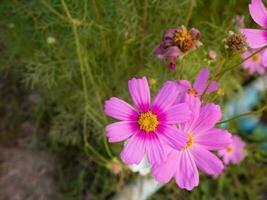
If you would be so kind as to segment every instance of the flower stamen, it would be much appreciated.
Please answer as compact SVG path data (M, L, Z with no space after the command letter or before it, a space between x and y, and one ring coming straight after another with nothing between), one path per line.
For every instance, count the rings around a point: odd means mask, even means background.
M188 143L187 141L185 148L184 146L184 149L190 148L193 144L193 135L190 133L188 133L186 134L189 139Z
M143 113L140 114L138 122L140 129L146 132L154 132L159 124L159 122L156 115L154 115L151 111L147 111L149 112Z
M231 147L227 147L226 151L229 153L233 151L233 148Z
M194 45L195 44L195 40L187 30L177 30L175 34L174 39L173 41L175 45L177 45L182 52L186 52L190 50Z
M258 62L260 60L260 56L257 54L255 54L252 58L253 63L254 62Z
M189 90L188 88L187 93L192 95L196 97L198 96L198 94L196 90L192 88L190 89Z

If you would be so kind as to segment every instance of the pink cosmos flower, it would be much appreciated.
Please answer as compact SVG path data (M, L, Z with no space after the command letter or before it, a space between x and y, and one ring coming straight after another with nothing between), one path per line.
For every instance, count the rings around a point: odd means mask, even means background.
M165 32L163 37L162 40L158 46L154 49L153 54L156 55L164 61L166 61L169 63L168 67L170 71L174 71L176 67L176 62L177 58L181 57L190 51L200 47L201 43L199 41L200 35L200 31L194 28L193 28L189 31L187 31L186 27L183 26L179 26L181 27L170 29L169 29Z
M245 152L244 150L245 144L241 139L241 138L235 135L232 136L232 141L231 145L230 145L225 149L221 150L218 152L219 154L223 159L224 163L227 164L231 163L236 164L240 162L245 156Z
M196 97L202 95L208 85L209 73L209 72L208 68L202 68L198 74L196 78L196 80L193 86L192 86L188 80L182 80L177 82L179 90L178 102L183 99L184 94L190 94ZM217 90L218 89L218 85L216 81L212 81L206 92L209 94Z
M261 52L257 54L256 54L251 58L243 62L243 68L245 68L250 74L257 73L261 75L263 75L265 71L265 68L267 68L267 57L263 55L265 53ZM241 57L244 59L251 55L252 53L256 51L257 50L252 50L254 51L247 51L243 53Z
M200 99L191 95L186 94L186 98L185 99L193 113L190 120L179 125L179 130L185 132L189 140L182 150L176 149L169 149L167 161L160 164L154 164L152 168L152 174L158 182L166 183L170 181L172 177L175 177L178 186L183 189L191 190L199 184L199 177L198 168L202 171L210 175L218 175L223 170L224 166L221 160L209 151L214 151L226 148L231 144L231 134L225 130L214 127L220 119L222 114L219 106L214 104L207 104L201 107Z
M145 155L147 155L150 164L163 162L167 156L165 147L170 146L174 148L182 148L187 141L188 140L185 134L176 128L175 124L184 122L190 118L191 112L187 104L183 103L175 105L173 104L178 94L177 85L172 82L166 82L156 96L151 106L150 103L150 91L146 77L139 79L134 78L128 81L128 85L131 98L136 108L134 108L123 100L113 97L105 102L105 114L121 121L110 124L106 127L106 131L109 142L118 142L126 140L123 150L121 153L121 159L127 164L139 164Z
M263 47L266 45L267 45L267 32L266 30L250 29L241 29L241 31L245 36L247 40L248 45L252 48L255 49ZM250 14L253 20L259 25L265 29L267 28L267 11L262 1L263 0L251 0L251 4L250 2L249 7ZM266 57L267 55L267 51L264 52L264 57Z

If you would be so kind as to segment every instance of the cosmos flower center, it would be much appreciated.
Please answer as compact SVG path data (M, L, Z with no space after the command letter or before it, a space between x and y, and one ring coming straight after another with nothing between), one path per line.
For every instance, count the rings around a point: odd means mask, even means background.
M233 151L233 148L231 147L227 147L226 151L229 153Z
M141 113L139 117L138 122L140 129L146 132L154 132L159 124L159 122L156 115L154 115L151 111L147 111L149 112Z
M198 96L198 94L196 90L192 88L190 89L189 90L188 88L187 93L192 95L196 97Z
M177 30L174 37L174 41L173 41L175 45L177 45L182 52L186 52L192 48L195 42L195 39L191 36L189 32L185 30Z
M188 142L187 142L185 147L183 148L186 149L192 146L193 142L193 135L191 133L187 133L186 135L188 138L189 139Z
M258 62L260 60L260 56L257 54L255 54L252 58L253 63L254 62Z

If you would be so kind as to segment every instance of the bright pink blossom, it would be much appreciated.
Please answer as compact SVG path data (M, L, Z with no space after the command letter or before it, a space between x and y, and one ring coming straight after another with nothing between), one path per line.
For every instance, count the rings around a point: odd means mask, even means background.
M216 123L221 119L222 112L221 114L220 106L213 104L208 104L201 106L201 102L199 98L186 94L185 100L193 112L191 119L186 122L179 125L179 130L185 133L189 140L182 150L170 149L167 160L166 162L159 164L154 164L152 170L152 174L158 182L166 183L170 181L172 177L174 177L178 186L183 189L191 190L199 184L199 174L198 169L209 175L218 175L223 170L224 166L221 160L209 151L216 151L225 148L231 144L231 134L224 130L219 128L215 128Z
M219 156L221 156L222 157L225 164L229 164L230 163L236 164L240 162L245 156L245 152L244 150L245 144L241 139L241 138L235 135L232 136L232 141L231 145L230 145L225 149L219 151Z
M267 68L267 51L263 52L261 52L256 54L251 58L242 63L243 66L250 74L257 73L261 75L263 75L265 71L265 68ZM255 50L251 50L253 51L247 51L243 53L241 57L244 59L251 55L251 54L255 52Z
M241 29L241 32L246 36L247 42L250 47L254 49L260 48L266 45L267 45L267 32L266 30L250 29ZM260 26L264 29L266 29L267 27L267 11L262 1L263 0L251 0L251 4L250 2L249 7L250 14L253 20Z
M179 98L182 99L185 93L190 94L194 96L201 96L205 90L208 85L209 73L209 72L208 68L202 68L196 78L195 82L192 86L188 80L182 80L177 82L179 89L179 93L178 100ZM216 81L212 81L210 85L207 89L206 93L208 94L213 92L217 90L218 88L218 84Z
M128 81L128 85L131 98L136 108L134 108L123 100L113 97L105 102L105 114L121 121L110 124L106 127L106 131L109 142L118 142L126 140L123 150L121 153L121 159L127 164L139 164L146 153L149 163L160 163L166 160L167 155L166 150L166 146L170 146L177 149L181 149L188 140L184 133L176 128L175 124L184 122L190 118L191 112L187 104L183 103L174 105L176 99L178 94L177 85L172 82L166 82L156 96L151 106L150 103L150 91L147 79L144 77L140 79L134 78Z
M201 43L199 41L200 35L200 31L194 28L193 28L189 31L187 31L186 27L182 26L179 26L181 27L169 29L165 32L163 37L159 45L154 49L153 54L158 56L160 59L169 63L168 67L170 71L174 71L176 67L176 60L184 55L189 52L199 47Z

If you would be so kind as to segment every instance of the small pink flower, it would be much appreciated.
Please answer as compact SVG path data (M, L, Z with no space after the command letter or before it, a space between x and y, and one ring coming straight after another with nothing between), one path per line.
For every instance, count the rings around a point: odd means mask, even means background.
M267 55L265 55L267 52L266 50L265 52L261 52L257 54L256 54L251 58L242 63L244 69L245 68L250 74L257 73L261 75L263 75L265 71L265 68L267 68ZM247 51L243 53L241 57L244 59L251 55L252 53L256 51L257 50L253 50L251 51Z
M176 128L175 124L184 122L190 118L191 112L186 104L184 103L173 105L178 95L177 85L172 82L166 82L156 96L151 106L150 103L150 91L147 79L144 77L140 79L134 78L128 81L128 85L131 98L136 108L134 108L123 100L113 97L105 102L105 114L121 121L110 124L106 127L106 131L109 142L118 142L126 140L123 150L121 153L121 159L127 164L139 164L146 154L151 165L152 163L160 163L166 160L166 146L170 146L174 148L182 148L187 141L188 140L184 133L180 131Z
M174 71L176 66L176 62L177 58L181 57L192 50L199 48L199 47L201 43L199 42L200 34L199 30L193 28L189 31L187 31L186 27L182 26L180 26L180 27L167 30L164 34L162 40L158 46L154 49L153 54L156 55L164 61L168 62L169 63L168 67L170 71Z
M184 94L190 94L196 97L198 96L198 97L202 95L208 85L209 73L209 72L208 68L202 68L198 74L196 78L196 80L193 86L192 86L188 80L182 80L177 82L179 90L179 94L178 99L183 99ZM212 81L206 92L209 94L217 90L218 89L218 85L216 81Z
M225 149L221 150L218 152L220 157L222 157L225 164L227 164L231 163L236 164L240 162L240 161L244 159L245 155L245 151L244 150L245 144L241 139L241 138L235 135L233 135L232 138L232 144L230 145Z
M199 176L198 169L209 175L217 175L222 172L224 166L221 160L209 151L215 151L224 149L231 144L231 134L224 130L219 128L215 128L216 123L220 120L222 114L219 106L214 104L207 104L201 107L201 103L199 98L186 94L185 101L189 106L193 113L190 120L185 123L179 124L179 129L186 134L189 140L182 150L169 149L168 157L166 162L159 164L154 164L152 168L152 174L158 182L166 183L170 181L172 177L174 177L178 186L183 189L191 190L199 184Z
M241 29L241 31L245 36L247 40L248 45L252 48L255 49L260 48L266 45L267 45L267 32L266 30L250 29ZM265 29L267 28L267 11L262 1L263 0L251 0L251 4L250 2L249 7L250 14L253 20L260 26Z
M208 58L211 60L216 60L217 56L217 55L216 51L212 50L209 50L208 53Z

